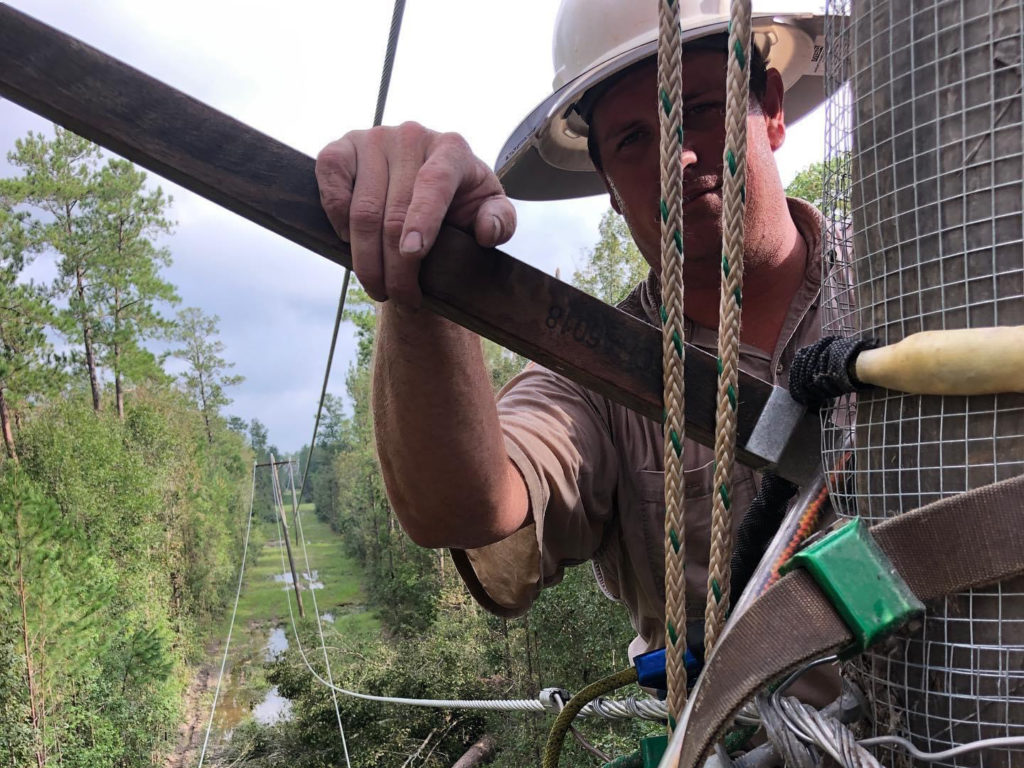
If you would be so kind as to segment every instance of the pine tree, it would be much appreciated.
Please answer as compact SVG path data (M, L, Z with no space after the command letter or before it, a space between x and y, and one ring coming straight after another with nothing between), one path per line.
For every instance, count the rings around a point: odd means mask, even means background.
M96 165L100 157L99 149L88 141L56 126L55 137L49 141L41 134L29 133L27 137L16 141L15 150L8 154L9 161L24 172L15 184L22 198L48 215L33 225L33 235L39 244L53 249L58 256L59 275L54 288L67 299L67 306L60 314L62 331L70 338L80 336L94 410L101 410L101 395L95 335L99 324L98 306L102 301L105 288L97 273L97 259L103 240L97 236L97 217L93 211L97 176Z
M157 303L173 304L178 301L174 287L160 276L160 268L170 266L170 255L166 248L158 248L152 240L159 235L169 233L171 224L164 216L170 201L159 188L148 192L145 188L146 174L136 169L130 162L120 159L111 159L98 175L95 207L103 248L97 263L97 275L106 287L100 338L104 347L103 361L113 374L117 414L123 420L125 380L163 377L163 371L155 357L140 345L143 340L169 329L170 323L157 312Z
M185 360L188 366L181 378L186 391L197 405L203 417L208 441L213 442L212 422L219 418L220 408L233 402L224 392L224 388L242 383L244 377L227 375L226 371L235 365L223 359L224 344L217 338L219 318L215 316L208 316L196 308L187 308L178 313L173 337L185 346L173 351L171 355Z
M600 240L587 256L587 262L583 268L574 272L572 282L575 286L608 303L613 304L623 299L647 274L649 267L634 242L625 220L609 208L602 217L599 227Z
M50 391L58 382L57 372L51 364L51 347L45 332L46 325L53 321L54 313L46 291L33 283L21 281L23 270L31 261L28 236L23 225L25 216L13 212L13 201L4 194L8 185L0 189L0 426L7 457L17 461L13 421L19 404L30 395Z
M22 657L33 753L40 768L46 764L53 740L48 728L48 718L64 694L67 681L90 665L92 659L105 645L97 614L112 598L112 585L103 583L96 574L101 571L82 532L75 530L53 502L19 470L13 470L0 479L0 615L9 617L18 634L17 651Z

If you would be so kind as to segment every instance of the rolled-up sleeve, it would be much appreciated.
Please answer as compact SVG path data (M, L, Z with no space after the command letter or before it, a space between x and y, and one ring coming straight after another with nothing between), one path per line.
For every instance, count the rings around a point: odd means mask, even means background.
M618 464L609 426L606 401L583 388L540 366L530 365L500 392L497 405L509 457L523 478L528 492L532 522L500 542L472 550L452 550L453 561L474 597L490 612L509 617L520 615L530 607L542 588L560 582L564 567L589 560L601 544L606 524L614 513L615 490L618 480Z

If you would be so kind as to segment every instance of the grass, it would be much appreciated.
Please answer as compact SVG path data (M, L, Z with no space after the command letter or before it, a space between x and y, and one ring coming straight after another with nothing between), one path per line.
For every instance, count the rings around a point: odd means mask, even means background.
M320 612L331 612L338 620L353 609L357 611L365 604L356 563L345 554L341 538L325 523L315 518L311 504L305 504L300 507L304 537L306 541L305 553L308 557L310 567L325 587L316 590L316 599ZM296 611L294 592L287 584L274 580L275 575L282 575L280 546L274 543L280 541L277 527L271 523L262 523L259 530L263 544L255 558L248 566L238 610L237 623L266 622L273 624L288 621L288 609L284 597L288 594ZM289 530L296 570L300 575L307 571L302 545L295 543L294 530ZM311 616L312 602L309 589L302 589L302 595L307 614Z
M254 531L250 547L257 547L256 554L247 565L229 652L229 671L218 707L216 722L222 733L232 728L245 717L253 703L261 699L267 688L262 669L269 635L275 627L284 626L287 637L293 641L286 599L291 601L292 609L296 611L294 589L288 584L274 578L288 569L286 552L284 571L281 564L282 546L276 524L263 522ZM315 590L319 612L333 614L334 627L341 636L357 644L376 639L381 629L376 615L366 610L357 564L345 553L341 537L315 517L312 504L304 504L300 508L305 545L295 544L294 531L289 530L296 570L305 586L306 556L317 581L324 586ZM313 618L311 591L305 588L301 592L307 619ZM230 610L218 631L219 644L218 655L223 653L223 639L227 636Z

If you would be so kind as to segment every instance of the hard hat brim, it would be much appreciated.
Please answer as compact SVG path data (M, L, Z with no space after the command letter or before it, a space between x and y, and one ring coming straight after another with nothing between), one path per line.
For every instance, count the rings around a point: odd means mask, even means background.
M568 83L539 104L513 132L498 155L495 170L509 196L521 200L549 200L568 199L606 193L604 184L590 161L586 146L586 137L573 131L568 122L573 106L586 91L618 72L656 53L657 41L650 41L607 61ZM769 66L778 69L786 86L785 111L787 123L792 125L825 100L821 41L823 30L823 17L809 14L788 17L773 16L754 20L755 33L761 31L774 35L791 54L781 66L769 58ZM683 31L683 43L724 31L727 21Z

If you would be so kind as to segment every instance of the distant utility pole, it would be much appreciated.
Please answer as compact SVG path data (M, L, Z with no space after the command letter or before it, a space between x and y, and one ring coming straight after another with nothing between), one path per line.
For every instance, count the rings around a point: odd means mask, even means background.
M289 479L293 502L293 518L295 542L298 546L300 533L298 524L299 504L295 484L295 476L296 472L293 469L295 463L294 460L289 460L288 465Z
M289 564L291 571L300 617L304 617L304 613L299 582L295 567L291 545L288 535L288 528L277 470L277 464L286 462L276 462L272 454L269 463L272 474L272 483L275 505L278 511L283 530L283 542L286 547ZM312 583L312 577L310 573L310 580Z

